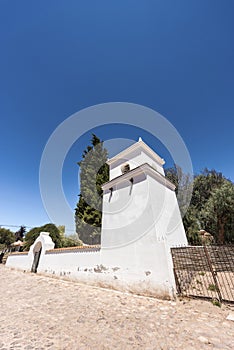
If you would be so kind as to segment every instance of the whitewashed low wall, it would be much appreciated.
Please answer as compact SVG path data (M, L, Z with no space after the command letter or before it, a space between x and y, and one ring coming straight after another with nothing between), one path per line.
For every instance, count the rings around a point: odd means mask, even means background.
M97 268L100 264L100 248L91 248L87 247L83 248L77 247L78 248L62 249L56 249L49 251L47 251L43 257L41 257L38 268L38 272L48 274L59 276L65 276L72 279L77 279L82 278L83 272L85 276L96 267Z
M132 243L121 247L103 248L99 246L85 246L56 249L51 249L53 246L52 241L48 233L41 233L30 249L29 253L13 253L7 258L6 266L29 271L35 266L35 256L40 249L40 257L36 272L40 273L55 276L87 283L98 286L111 288L124 291L163 298L173 298L175 289L172 261L170 254L170 250L166 241L160 240L151 232Z
M173 282L166 273L167 258L164 254L164 242L155 247L152 244L152 250L146 252L145 249L130 246L120 251L106 250L102 250L98 247L80 247L56 249L48 250L41 254L37 271L39 273L68 279L75 280L93 285L140 294L164 298L169 298L174 297ZM27 271L31 270L33 260L31 255L26 253L12 253L7 260L7 266ZM133 250L136 253L134 257Z
M27 271L30 271L32 264L32 259L29 258L28 253L29 252L23 253L25 252L16 252L18 253L13 253L7 257L6 266L9 267L15 268Z
M101 253L100 249L91 248L77 249L72 248L70 249L57 249L49 251L41 258L38 268L38 272L44 274L51 275L87 283L98 286L105 287L141 294L154 296L168 298L173 296L173 290L170 290L171 282L165 274L165 270L163 267L166 262L165 257L163 260L161 254L159 254L161 261L160 266L156 254L152 264L141 264L140 259L136 265L136 260L132 258L127 249L126 254L122 254L121 259L114 264L112 257L114 251L110 252Z

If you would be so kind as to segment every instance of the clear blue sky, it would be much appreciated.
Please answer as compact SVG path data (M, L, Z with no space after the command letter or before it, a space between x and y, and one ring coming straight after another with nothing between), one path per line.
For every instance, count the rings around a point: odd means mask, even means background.
M174 125L184 139L191 156L195 173L206 167L221 171L228 178L234 180L233 149L234 143L234 19L234 0L183 0L111 1L107 0L93 1L66 0L62 1L0 0L0 111L1 121L0 224L36 226L49 222L40 197L39 184L39 168L42 151L50 135L59 124L72 114L86 107L103 102L124 101L144 105L158 111ZM77 163L91 136L86 133L72 148L64 164L63 175L64 190L70 205L75 207L79 190L77 180ZM106 130L101 128L95 132L103 139L122 137L138 140L139 132L130 128L124 130L120 127ZM144 140L157 150L149 136L143 133ZM162 149L160 155L167 160L168 155Z

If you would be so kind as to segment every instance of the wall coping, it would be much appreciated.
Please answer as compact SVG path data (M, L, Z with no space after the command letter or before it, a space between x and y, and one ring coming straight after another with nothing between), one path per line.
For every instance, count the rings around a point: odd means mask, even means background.
M9 255L9 256L14 255L28 255L29 251L24 251L22 252L11 252Z
M48 250L44 253L47 255L48 254L53 254L70 253L76 253L89 252L93 252L98 251L102 248L101 247L100 245L91 245L89 246L79 246L73 247L59 248Z

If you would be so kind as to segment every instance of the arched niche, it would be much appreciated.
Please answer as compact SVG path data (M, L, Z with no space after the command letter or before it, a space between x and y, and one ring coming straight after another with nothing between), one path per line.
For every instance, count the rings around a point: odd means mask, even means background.
M37 271L37 270L39 263L42 250L42 245L41 241L38 241L35 245L33 249L33 261L31 269L31 272L36 273Z

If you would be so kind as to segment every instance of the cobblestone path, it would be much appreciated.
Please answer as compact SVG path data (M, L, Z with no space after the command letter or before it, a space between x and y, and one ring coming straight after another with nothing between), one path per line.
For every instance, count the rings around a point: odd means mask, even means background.
M131 295L77 283L9 269L0 264L0 349L26 349L72 349L144 349L167 350L234 349L234 322L226 320L227 315L234 312L226 306L218 307L206 301L191 300L172 302Z

